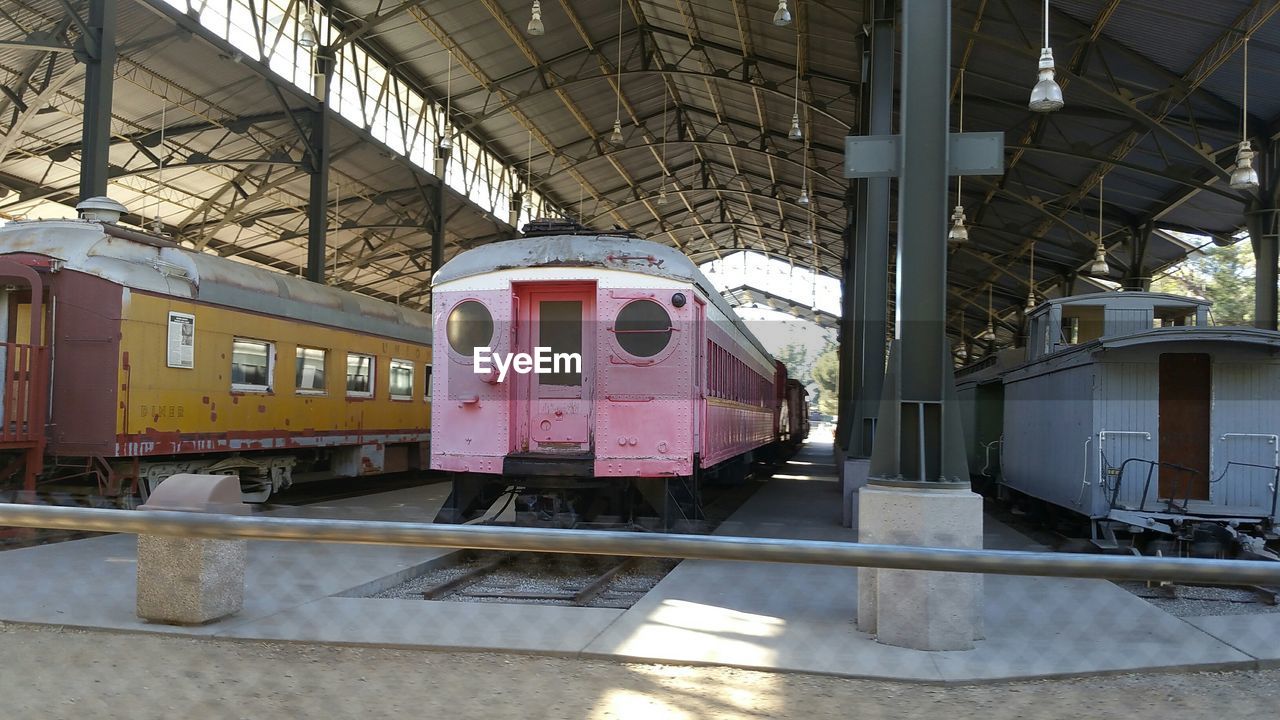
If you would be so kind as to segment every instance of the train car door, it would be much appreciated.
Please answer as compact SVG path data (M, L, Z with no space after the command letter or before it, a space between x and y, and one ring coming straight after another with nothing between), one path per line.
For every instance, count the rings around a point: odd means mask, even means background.
M517 328L516 353L526 353L536 360L540 347L549 358L550 373L530 372L517 376L519 396L526 401L517 404L516 412L522 415L516 424L522 437L518 438L518 445L531 453L587 453L593 448L594 351L596 346L595 309L595 287L593 283L531 285L516 289L521 320Z
M695 296L694 301L693 323L695 328L693 346L690 353L690 361L695 369L693 373L692 413L693 421L693 440L692 447L694 453L702 453L702 434L705 420L704 415L706 405L704 397L705 393L707 353L705 330L705 314L706 310L704 302Z
M1209 354L1187 353L1164 353L1159 356L1159 458L1162 464L1159 469L1159 497L1163 499L1186 500L1209 500L1210 421L1211 405L1211 364ZM1188 468L1183 470L1165 463Z

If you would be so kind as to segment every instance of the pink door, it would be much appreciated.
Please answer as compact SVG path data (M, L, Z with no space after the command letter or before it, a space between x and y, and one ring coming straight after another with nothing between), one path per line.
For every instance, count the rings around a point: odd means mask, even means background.
M517 327L517 351L536 357L542 347L544 372L531 372L517 377L519 402L516 409L518 449L530 452L551 453L585 453L592 449L593 362L595 345L594 310L595 287L591 284L541 284L517 289L520 322Z

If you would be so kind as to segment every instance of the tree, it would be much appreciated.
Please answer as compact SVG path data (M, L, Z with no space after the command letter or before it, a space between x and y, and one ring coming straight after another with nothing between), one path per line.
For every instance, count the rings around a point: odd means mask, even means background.
M797 343L790 343L782 348L775 354L775 358L780 361L786 366L788 377L800 380L802 384L809 384L812 363L808 359L808 350L804 345Z
M1252 325L1254 309L1254 261L1250 244L1245 240L1226 247L1212 246L1200 252L1189 255L1186 260L1173 268L1164 276L1153 281L1151 290L1206 299L1213 302L1212 314L1217 325Z
M837 344L831 343L824 350L814 361L812 369L813 379L818 388L817 399L811 399L811 403L823 414L834 415L838 414L839 353Z

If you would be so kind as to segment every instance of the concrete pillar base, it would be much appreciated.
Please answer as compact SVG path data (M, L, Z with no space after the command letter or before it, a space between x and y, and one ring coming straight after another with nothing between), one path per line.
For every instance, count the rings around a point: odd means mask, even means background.
M858 491L867 483L870 465L870 458L842 458L837 462L840 469L840 474L842 494L843 526L849 528L853 527L854 520L858 518Z
M974 648L974 641L983 637L981 602L983 576L974 574L860 568L858 578L858 630L876 635L880 643L920 650L965 650ZM869 484L859 490L858 526L860 542L925 547L982 548L982 498L965 487L928 486L910 487Z
M137 546L137 615L143 619L170 624L193 625L204 624L233 614L243 609L245 568L247 560L246 542L140 535Z

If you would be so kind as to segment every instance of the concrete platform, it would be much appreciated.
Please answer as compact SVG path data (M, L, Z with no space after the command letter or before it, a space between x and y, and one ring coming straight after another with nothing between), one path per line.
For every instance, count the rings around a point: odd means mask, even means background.
M927 682L966 682L1173 668L1253 667L1280 659L1280 615L1177 619L1106 581L987 576L985 587L986 639L964 652L922 652L882 645L856 630L856 569L762 563L684 561L636 605L627 611L514 604L472 604L359 598L350 595L391 586L447 551L372 546L270 542L250 542L245 610L235 616L199 628L147 624L134 617L135 556L132 536L109 536L0 553L0 621L261 640L485 650L730 666ZM721 526L717 534L856 541L856 529L843 528L839 486L828 446L810 445ZM410 520L429 519L443 501L448 487L433 485L275 512L294 516ZM986 547L1033 550L1042 548L997 520L986 518Z

